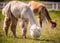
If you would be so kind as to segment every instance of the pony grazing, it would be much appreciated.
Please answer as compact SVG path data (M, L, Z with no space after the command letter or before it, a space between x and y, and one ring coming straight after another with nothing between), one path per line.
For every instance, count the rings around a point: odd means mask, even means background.
M41 30L40 30L41 28L37 23L35 19L33 11L31 9L26 3L18 1L12 1L10 2L2 9L2 13L5 17L4 21L4 25L3 28L6 35L7 37L8 31L9 26L10 26L12 33L13 31L13 36L16 37L16 27L18 19L21 19L22 23L21 24L23 29L22 30L22 34L23 38L26 38L27 26L28 26L28 22L29 20L31 24L31 28L35 26L32 25L36 25L36 29L39 30L39 33L41 33ZM33 33L34 33L34 32L33 31Z
M53 21L49 15L49 14L46 7L44 7L46 6L41 3L33 1L31 1L30 0L29 5L33 11L34 13L38 13L39 15L39 21L42 28L42 22L45 18L46 21L47 18L48 22L49 22L53 25L51 27L55 28L57 24L55 23L57 22Z

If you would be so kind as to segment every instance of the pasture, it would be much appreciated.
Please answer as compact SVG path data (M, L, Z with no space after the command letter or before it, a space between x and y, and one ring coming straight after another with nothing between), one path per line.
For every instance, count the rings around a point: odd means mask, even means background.
M17 24L17 30L16 28L17 33L16 31L18 38L13 38L12 33L9 28L8 36L7 37L5 36L2 28L3 28L3 23L4 17L1 12L1 9L0 11L0 20L1 18L0 23L0 43L60 43L60 19L59 21L60 17L60 11L49 11L50 17L55 20L56 20L57 24L57 27L53 29L51 28L50 23L45 23L47 22L44 23L41 33L42 31L40 38L36 40L32 39L29 32L29 28L28 27L27 34L27 39L22 39L21 32L21 30L19 24ZM38 17L39 16L35 15L37 21L38 23Z

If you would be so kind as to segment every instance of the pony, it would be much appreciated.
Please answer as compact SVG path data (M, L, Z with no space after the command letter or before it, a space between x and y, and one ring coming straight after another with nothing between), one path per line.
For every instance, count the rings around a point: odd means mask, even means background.
M31 2L30 0L29 5L33 11L33 12L38 14L39 16L39 22L42 28L42 21L45 20L51 23L52 26L50 27L55 28L57 24L56 23L55 21L50 18L52 17L50 17L47 9L44 4L38 2L32 1Z
M41 29L41 28L36 21L35 16L34 18L34 14L30 7L28 6L29 5L23 2L17 1L10 1L2 10L2 14L5 16L4 21L3 29L5 33L6 37L8 35L8 31L9 27L10 27L14 37L18 37L16 35L16 27L18 19L22 20L21 21L22 33L22 38L26 38L26 35L28 23L30 20L31 26L32 27L34 25L36 25L36 29L38 29L39 26L39 29ZM42 30L38 30L40 31Z

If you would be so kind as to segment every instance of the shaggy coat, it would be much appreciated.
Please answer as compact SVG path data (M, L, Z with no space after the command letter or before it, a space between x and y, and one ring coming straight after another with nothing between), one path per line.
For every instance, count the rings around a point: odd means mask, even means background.
M13 31L13 36L16 37L16 27L18 19L21 19L22 22L21 23L22 26L20 27L24 28L22 30L23 35L22 33L23 38L26 38L26 35L28 22L29 20L31 24L31 28L33 24L37 25L35 26L40 28L38 29L41 29L39 25L37 23L35 19L33 11L31 9L26 3L18 1L12 1L10 2L2 9L2 13L5 17L4 21L4 25L3 28L6 35L8 34L8 30L9 26L10 26L12 33ZM40 31L41 30L39 30L39 31Z

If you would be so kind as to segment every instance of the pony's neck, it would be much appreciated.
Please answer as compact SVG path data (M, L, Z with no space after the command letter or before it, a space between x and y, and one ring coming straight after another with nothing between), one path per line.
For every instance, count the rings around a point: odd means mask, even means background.
M30 18L31 25L32 24L36 24L37 26L37 23L35 19L36 18Z
M31 25L36 24L38 26L39 26L34 16L34 12L33 14L30 14L29 17Z

